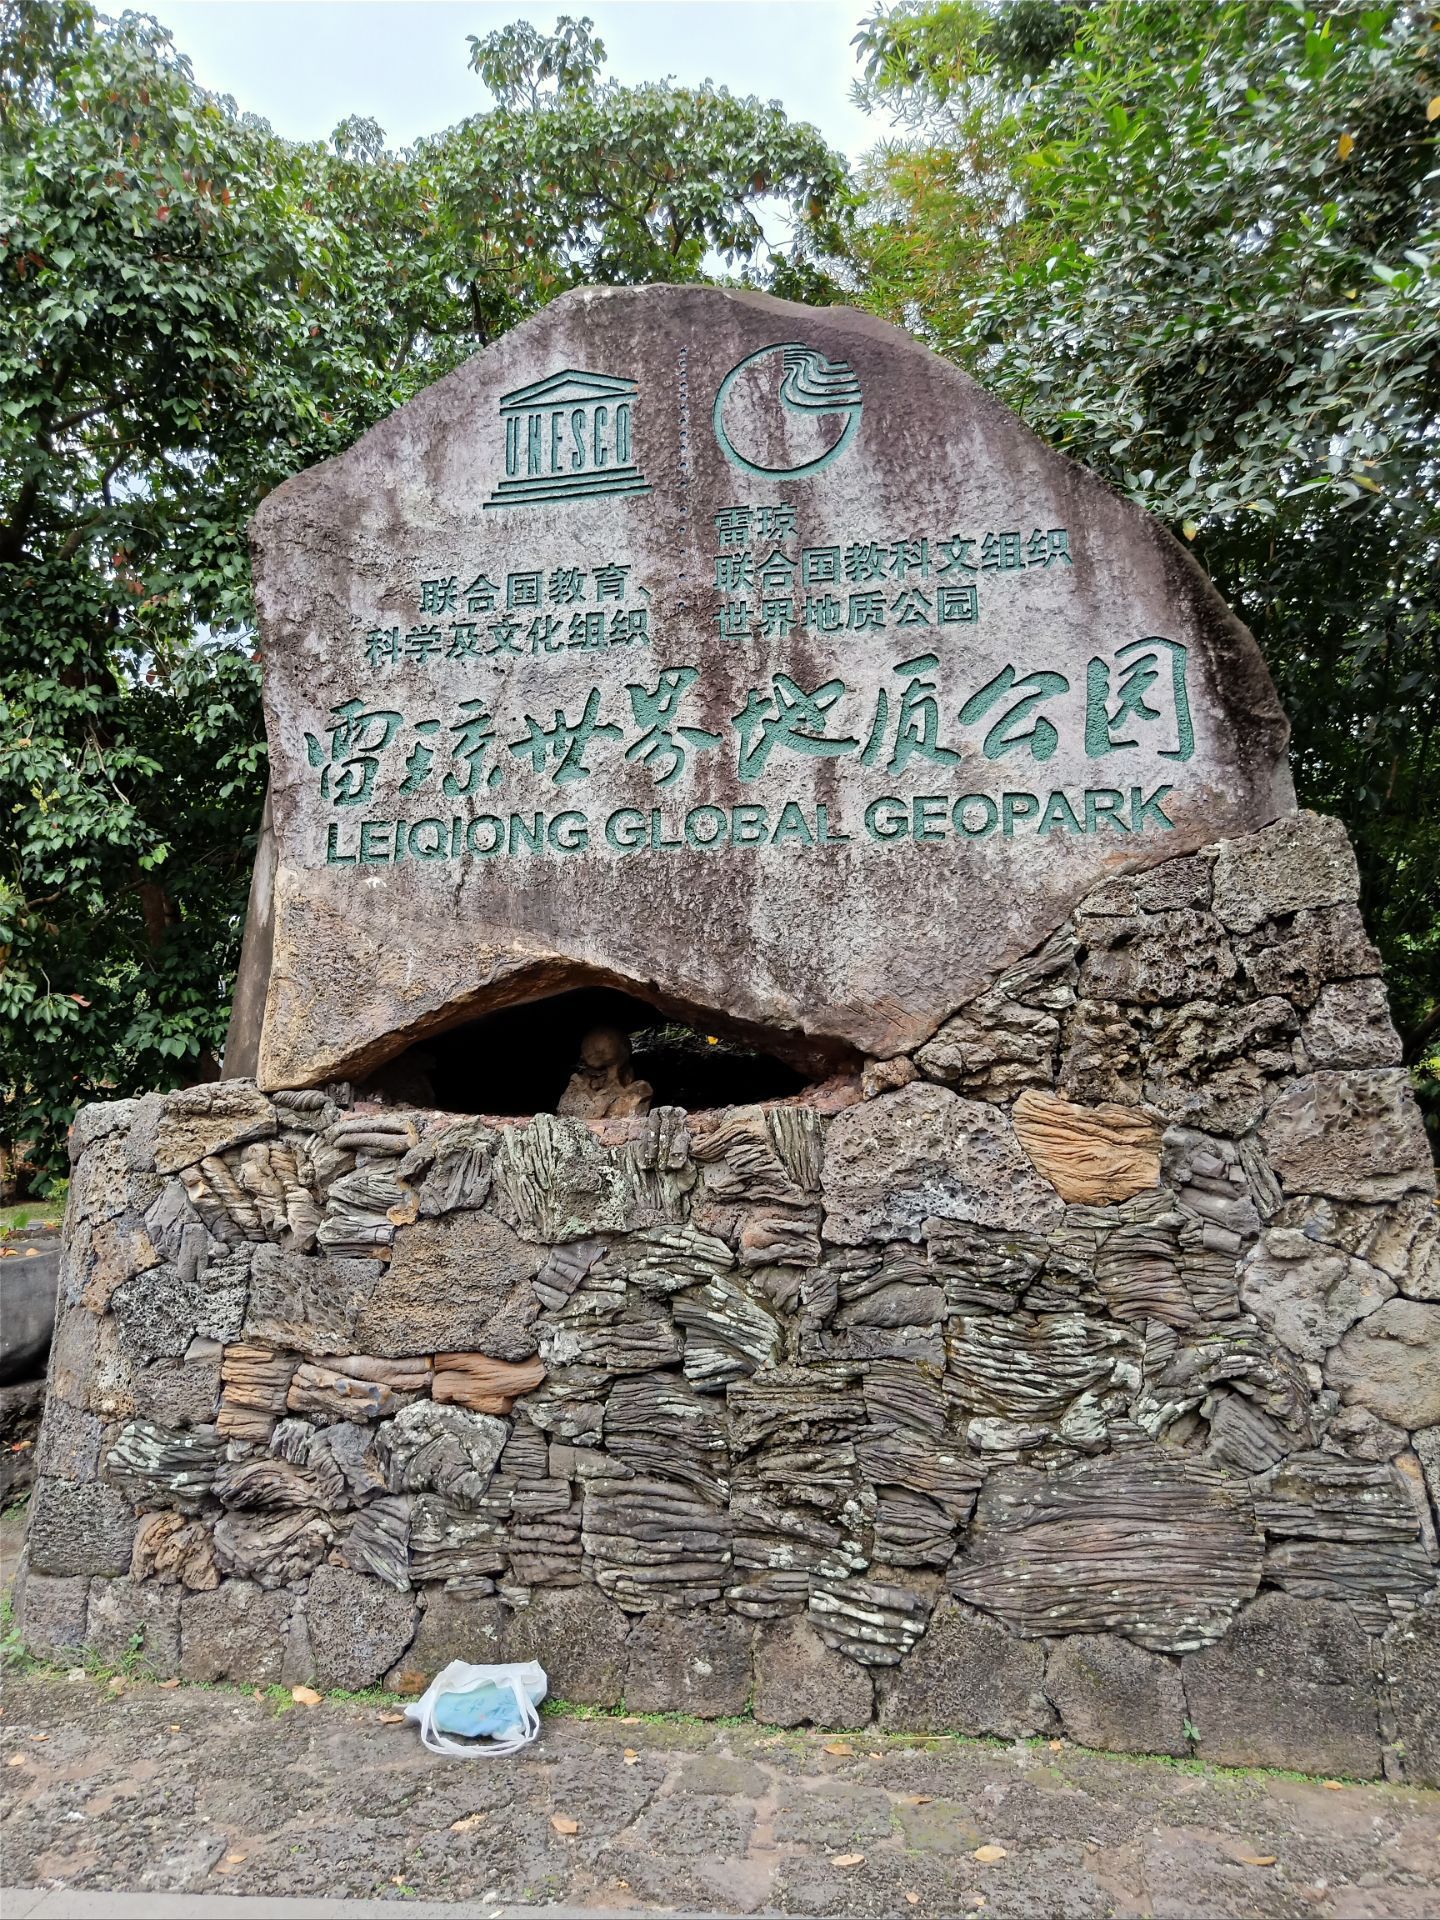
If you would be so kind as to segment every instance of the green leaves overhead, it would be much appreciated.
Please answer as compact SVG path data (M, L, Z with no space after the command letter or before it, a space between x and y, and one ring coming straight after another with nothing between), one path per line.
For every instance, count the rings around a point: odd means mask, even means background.
M863 26L863 98L915 130L873 155L857 251L867 301L967 364L1048 439L1095 467L1186 539L1258 636L1293 718L1301 801L1342 815L1359 847L1368 915L1381 940L1411 1058L1425 1058L1440 1025L1440 828L1433 799L1440 716L1440 230L1437 226L1436 30L1420 11L1396 4L1325 12L1282 0L1099 0L1091 6L1005 0L997 7L903 5L879 10Z
M791 125L779 108L710 88L621 87L608 80L588 22L561 20L552 36L520 24L473 43L475 64L496 106L397 154L372 120L350 117L326 144L296 145L201 89L161 28L136 13L111 24L72 0L25 0L0 14L0 803L0 1136L48 1173L63 1166L63 1129L79 1102L213 1073L222 1042L266 773L245 526L259 500L289 474L340 451L387 411L564 289L581 282L698 279L714 255L759 283L799 271L824 284L801 256L839 243L849 201L842 164L811 128Z

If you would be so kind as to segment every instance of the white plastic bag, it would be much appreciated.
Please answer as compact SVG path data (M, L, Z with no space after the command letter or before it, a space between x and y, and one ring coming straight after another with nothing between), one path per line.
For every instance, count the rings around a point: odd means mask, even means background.
M432 1752L464 1756L482 1755L501 1756L516 1752L539 1737L538 1705L546 1696L549 1680L537 1662L484 1665L454 1660L435 1676L423 1695L405 1708L405 1716L419 1725L424 1746ZM447 1728L468 1736L458 1740L447 1737Z

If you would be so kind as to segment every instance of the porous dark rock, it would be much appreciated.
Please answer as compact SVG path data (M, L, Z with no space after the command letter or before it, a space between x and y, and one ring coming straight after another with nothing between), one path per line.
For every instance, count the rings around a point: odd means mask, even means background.
M1415 1786L1440 1789L1440 1606L1432 1605L1414 1613L1391 1629L1383 1644L1381 1654L1382 1698L1382 1731L1387 1749L1387 1771L1392 1758L1401 1777Z
M185 1593L180 1600L180 1673L185 1680L204 1683L232 1679L263 1685L279 1683L284 1666L287 1634L296 1602L288 1591L268 1591L244 1579L231 1578L212 1591Z
M515 1289L532 1281L539 1265L538 1256L499 1220L484 1211L468 1210L441 1218L419 1219L397 1231L391 1262L356 1318L352 1344L355 1350L383 1356L458 1351L495 1352L486 1332L503 1312Z
M324 1564L312 1576L304 1598L304 1613L313 1662L315 1684L324 1690L358 1690L377 1684L388 1670L395 1666L414 1638L419 1616L411 1596L395 1592L380 1581L346 1569Z
M1403 1068L1376 1068L1350 1071L1322 1070L1285 1086L1268 1108L1260 1128L1260 1143L1285 1193L1327 1196L1341 1201L1378 1202L1397 1200L1407 1193L1435 1194L1435 1172L1424 1127Z
M757 1721L784 1727L807 1725L833 1729L859 1728L870 1722L874 1703L874 1679L867 1668L831 1649L807 1621L799 1617L759 1627L753 1647L754 1685L752 1709Z
M89 1589L92 1583L89 1576L51 1576L36 1570L23 1558L17 1572L13 1594L14 1611L23 1643L30 1653L44 1660L67 1661L85 1644Z
M1353 1326L1326 1361L1326 1381L1341 1392L1347 1403L1360 1403L1381 1418L1412 1430L1440 1424L1440 1306L1396 1297Z
M919 1240L926 1219L956 1220L1005 1229L1042 1227L1060 1215L1061 1199L1020 1148L1007 1113L983 1102L968 1100L935 1085L916 1083L837 1115L828 1132L823 1181L826 1238L842 1246L889 1240Z
M878 1718L884 1729L937 1733L949 1732L1017 1738L1044 1732L1054 1724L1054 1712L1044 1693L1045 1655L1041 1645L1017 1639L987 1615L947 1597L937 1604L925 1634L903 1663L882 1673L877 1680Z
M136 1524L135 1511L121 1493L106 1485L43 1477L37 1480L29 1508L27 1546L30 1565L36 1572L54 1575L116 1575L128 1573Z
M458 1660L473 1664L494 1664L509 1656L503 1649L508 1611L503 1602L493 1597L435 1587L429 1593L421 1609L414 1637L386 1674L384 1684L394 1692L417 1694L450 1662Z
M1311 1772L1373 1779L1380 1771L1377 1682L1372 1641L1347 1607L1335 1602L1299 1599L1268 1591L1246 1609L1224 1640L1184 1657L1181 1677L1200 1758L1225 1765L1289 1767Z
M180 1665L180 1594L176 1589L150 1585L141 1586L127 1579L95 1579L90 1583L85 1630L86 1648L98 1659L113 1665L135 1655L146 1670L160 1678L173 1677Z
M515 1608L508 1618L502 1638L506 1660L538 1661L547 1673L551 1697L576 1704L615 1708L626 1698L633 1619L591 1586L533 1591L527 1604Z
M744 1713L748 1705L752 1683L752 1627L726 1613L699 1609L682 1613L662 1609L645 1614L632 1628L627 1645L627 1664L624 1699L628 1710L637 1712L682 1711L704 1719Z
M1302 809L1240 840L1221 841L1215 856L1213 902L1216 915L1227 928L1248 933L1263 922L1305 909L1326 908L1353 902L1359 898L1359 878L1355 858L1341 821Z
M1066 1734L1078 1743L1108 1751L1181 1755L1190 1751L1185 1729L1186 1703L1177 1662L1147 1651L1114 1634L1077 1634L1052 1643L1045 1665L1044 1691L1056 1710Z

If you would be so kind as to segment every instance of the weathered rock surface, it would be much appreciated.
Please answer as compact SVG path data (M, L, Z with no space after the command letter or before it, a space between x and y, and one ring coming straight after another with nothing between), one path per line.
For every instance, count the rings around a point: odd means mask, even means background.
M1329 1357L1326 1366L1326 1382L1340 1390L1346 1402L1358 1402L1381 1418L1407 1428L1424 1428L1440 1423L1440 1306L1396 1298L1386 1303L1351 1329Z
M1381 1652L1382 1698L1382 1736L1391 1750L1386 1763L1397 1759L1403 1777L1421 1787L1440 1788L1440 1610L1433 1606L1413 1614L1390 1631Z
M748 1624L722 1612L698 1611L682 1614L660 1610L645 1615L630 1631L624 1700L630 1711L645 1712L675 1709L705 1718L739 1714L747 1710L752 1684L751 1644L753 1631Z
M926 1219L956 1220L1005 1229L1042 1227L1060 1214L1060 1197L1022 1152L1007 1114L983 1102L966 1100L938 1086L918 1082L838 1115L829 1129L823 1178L826 1237L842 1246L889 1240L919 1240Z
M1186 1656L1182 1664L1183 1683L1200 1758L1227 1765L1296 1767L1311 1772L1369 1778L1379 1771L1378 1703L1370 1638L1344 1605L1323 1601L1302 1601L1280 1593L1266 1593L1249 1607L1223 1642Z
M1044 1693L1045 1657L1042 1647L1016 1639L991 1618L946 1598L936 1608L924 1637L903 1665L884 1674L877 1684L880 1725L886 1728L1019 1738L1045 1731L1054 1721L1053 1711Z
M152 1170L170 1110L164 1095L82 1114L21 1623L39 1648L141 1646L199 1676L417 1688L448 1657L538 1657L562 1698L724 1715L749 1709L790 1725L863 1722L879 1700L888 1724L1049 1730L1123 1749L1186 1749L1180 1654L1221 1751L1359 1769L1422 1770L1440 1486L1434 1316L1440 1312L1440 1228L1404 1076L1386 1064L1377 961L1328 864L1329 829L1297 824L1319 904L1285 907L1285 873L1248 869L1238 842L1218 911L1215 847L1104 880L1048 938L942 1024L926 1065L901 1054L792 1104L603 1119L470 1120L362 1101L341 1087L277 1093L262 1137L188 1139L202 1157L165 1176ZM1293 1653L1320 1731L1305 1748L1303 1699L1272 1720L1270 1687ZM175 1128L258 1124L252 1089L232 1113L185 1096Z
M625 1699L630 1657L628 1643L634 1620L591 1586L532 1593L528 1604L510 1614L504 1633L504 1657L509 1660L536 1660L546 1668L551 1697L573 1703L607 1708L618 1706Z
M493 1664L511 1656L504 1649L507 1610L499 1599L439 1588L431 1591L418 1617L418 1625L414 1637L385 1676L385 1687L402 1693L417 1694L451 1661L459 1660L474 1664Z
M119 1575L129 1571L136 1520L131 1503L119 1492L104 1485L41 1477L36 1483L29 1510L27 1545L30 1567L37 1573L53 1575Z
M315 1684L325 1690L358 1690L377 1684L398 1661L414 1637L419 1617L412 1599L365 1575L327 1565L319 1568L312 1577L305 1598L304 1613L313 1662Z
M1012 1118L1019 1143L1041 1174L1066 1202L1101 1206L1122 1201L1159 1184L1161 1128L1147 1118L1129 1109L1105 1105L1086 1109L1051 1093L1026 1089L1015 1102Z
M192 1681L243 1680L262 1685L279 1683L285 1664L286 1644L295 1601L287 1591L267 1591L242 1579L229 1579L212 1592L184 1594L180 1602L182 1678Z
M1107 1751L1183 1755L1190 1749L1185 1730L1186 1704L1177 1664L1112 1634L1082 1635L1068 1637L1053 1646L1045 1663L1044 1689L1072 1740Z
M275 872L255 910L271 944L262 1033L248 1036L263 1086L319 1085L469 1014L588 979L653 983L682 1003L886 1059L915 1047L1051 934L1071 905L1122 865L1144 868L1272 819L1291 804L1283 717L1254 643L1170 536L1092 477L1045 448L951 365L871 317L708 288L580 289L552 303L331 461L286 483L263 504L252 529L270 734ZM506 822L562 799L587 836L567 857L528 858ZM816 663L812 639L879 618L875 647L846 649L843 679ZM528 441L523 408L561 394L576 441ZM497 648L509 665L482 723L462 707ZM628 807L643 826L657 801L680 809L664 841L624 841ZM1027 744L1044 792L1004 799ZM780 522L750 496L779 477L793 495ZM610 669L618 646L639 677L633 704ZM988 520L987 498L1021 530L956 534ZM764 829L734 829L734 806L765 805ZM911 792L900 770L924 760L933 797ZM538 599L510 601L509 581L539 571ZM394 831L357 835L360 804ZM502 830L472 828L483 800ZM632 910L638 872L649 909Z
M1260 1129L1260 1143L1286 1194L1301 1193L1367 1203L1396 1200L1411 1192L1434 1195L1435 1174L1424 1129L1403 1068L1378 1068L1348 1072L1322 1071L1292 1083L1270 1106Z
M1301 811L1241 840L1221 842L1214 867L1214 911L1221 922L1234 932L1249 933L1265 921L1304 911L1350 904L1359 898L1358 869L1342 824L1336 819Z
M812 1725L832 1729L859 1728L871 1720L874 1703L874 1682L868 1669L832 1650L805 1620L797 1618L760 1628L754 1644L754 1688L752 1708L757 1720L780 1726Z
M1022 1472L996 1479L988 1489L968 1547L954 1561L947 1579L954 1594L995 1614L1022 1636L1116 1630L1143 1647L1180 1652L1222 1636L1242 1602L1255 1594L1261 1571L1261 1542L1248 1501L1223 1475L1160 1448L1133 1447L1045 1475Z
M429 1354L462 1350L499 1353L495 1342L487 1338L488 1330L502 1315L514 1291L532 1281L538 1266L537 1256L500 1221L481 1211L468 1210L438 1219L421 1219L398 1231L390 1264L357 1318L353 1338L355 1349L378 1355ZM525 1356L512 1353L498 1356L515 1360Z

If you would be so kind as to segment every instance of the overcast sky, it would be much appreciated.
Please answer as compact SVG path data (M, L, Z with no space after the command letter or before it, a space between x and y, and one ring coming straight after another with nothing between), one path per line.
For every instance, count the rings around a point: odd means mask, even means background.
M609 72L628 83L673 76L684 84L710 78L736 91L780 100L791 117L816 124L832 145L854 157L880 137L885 127L850 104L849 87L857 72L851 43L866 0L594 0L561 0L543 7L511 0L133 0L168 26L203 86L233 95L241 108L263 114L280 134L296 138L323 138L348 113L368 114L379 122L393 146L445 127L485 105L484 89L467 67L467 38L521 17L548 28L559 13L589 14L607 48Z

